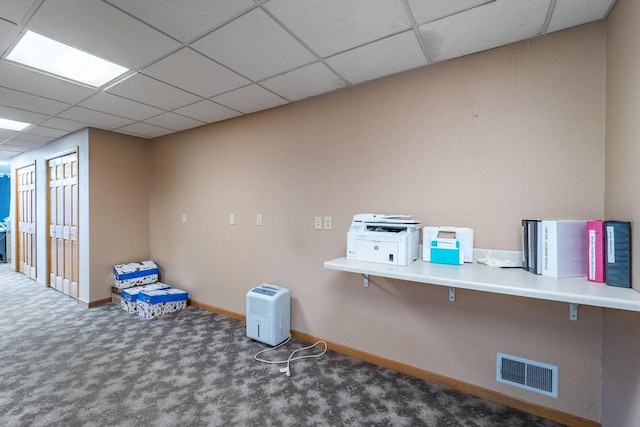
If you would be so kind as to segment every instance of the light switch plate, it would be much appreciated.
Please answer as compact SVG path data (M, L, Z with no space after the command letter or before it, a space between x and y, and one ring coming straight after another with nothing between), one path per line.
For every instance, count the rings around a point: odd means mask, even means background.
M325 216L324 219L324 229L327 230L331 230L332 228L332 217L330 216Z

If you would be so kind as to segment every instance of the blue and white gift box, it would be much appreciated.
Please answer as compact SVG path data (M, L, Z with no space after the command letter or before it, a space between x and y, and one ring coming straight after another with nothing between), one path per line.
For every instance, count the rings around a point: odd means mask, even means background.
M173 288L160 290L141 291L138 295L137 308L138 315L147 319L151 319L186 308L188 296L188 292Z
M124 264L118 264L113 266L114 286L120 289L122 289L154 283L158 281L159 269L155 262L148 260L147 261L135 262Z
M170 289L170 286L159 282L157 282L152 284L124 289L120 292L121 298L121 308L131 314L137 314L137 302L139 293L143 291Z

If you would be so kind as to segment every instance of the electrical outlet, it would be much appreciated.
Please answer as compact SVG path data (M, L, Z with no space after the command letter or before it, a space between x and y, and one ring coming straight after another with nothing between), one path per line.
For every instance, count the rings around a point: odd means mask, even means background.
M262 226L263 224L263 219L262 214L257 214L256 219L256 225L258 226Z
M231 225L235 225L236 223L236 221L235 214L231 213L229 216L229 224Z
M328 216L325 216L324 219L324 229L327 230L331 230L332 228L332 217Z
M316 216L315 219L315 226L314 224L315 230L322 230L323 224L323 220L321 216Z
M186 214L182 214L181 217L181 222L182 224L186 224L187 222L187 216Z

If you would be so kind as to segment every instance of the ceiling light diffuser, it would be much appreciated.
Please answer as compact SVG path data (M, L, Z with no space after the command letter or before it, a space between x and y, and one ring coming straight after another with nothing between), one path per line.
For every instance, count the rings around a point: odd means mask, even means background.
M62 77L96 87L99 87L128 71L128 69L77 49L30 31L26 33L9 54L7 59Z
M0 119L0 128L3 129L11 130L16 131L20 131L26 128L32 124L28 123L7 119L1 118Z

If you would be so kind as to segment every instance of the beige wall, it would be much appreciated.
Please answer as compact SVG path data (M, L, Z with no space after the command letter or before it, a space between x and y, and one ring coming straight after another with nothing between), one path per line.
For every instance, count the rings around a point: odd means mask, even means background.
M606 124L606 196L605 211L607 219L615 219L633 221L640 218L640 199L637 195L640 181L640 104L640 31L640 3L636 0L619 0L611 13L608 21L606 105L607 109ZM639 272L640 262L640 228L633 227L632 249L634 270ZM634 279L634 288L640 292L640 281Z
M93 129L89 129L89 162L90 166L89 177L91 197L89 201L90 223L90 262L91 266L90 281L91 285L89 301L96 301L110 297L110 290L113 283L112 268L114 264L149 259L149 140Z
M637 272L640 265L640 196L638 190L640 184L640 75L640 2L633 0L618 0L608 19L607 59L606 176L606 193L605 214L606 218L632 221L632 229L634 288L640 291L640 283ZM640 314L605 309L603 325L603 351L602 422L604 426L629 427L640 425Z
M359 275L323 270L323 261L345 255L346 233L353 214L367 212L411 214L426 224L474 227L477 247L519 250L519 221L525 217L599 218L604 216L605 68L606 25L600 22L412 71L271 110L154 140L151 145L150 218L151 257L160 263L166 282L189 291L194 300L243 314L245 293L258 283L269 282L292 289L292 328L361 350L597 421L600 416L601 309L582 306L577 322L570 321L566 304L460 290L454 303L448 302L447 288L374 278L370 288L364 288ZM499 351L560 366L559 399L549 398L495 382L495 358ZM333 231L318 231L313 229L314 216L333 216ZM255 226L256 213L264 216L264 226ZM236 214L237 225L229 225L229 213ZM187 214L187 224L181 224L180 215Z

